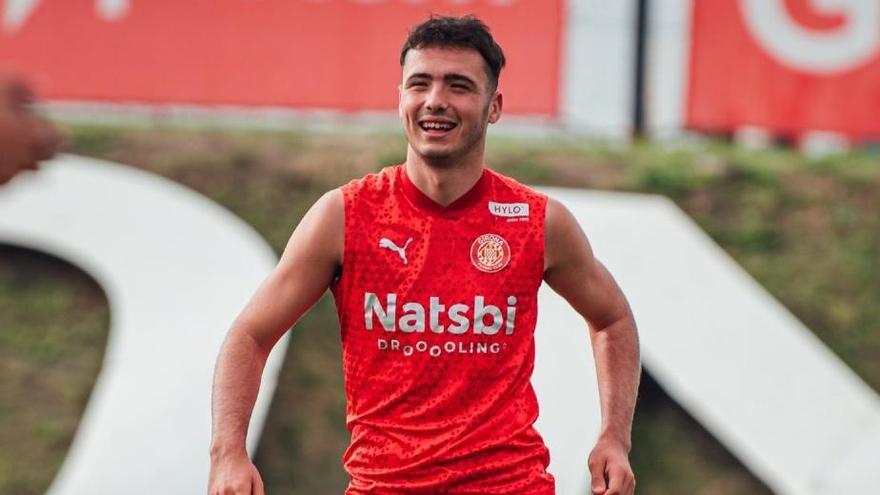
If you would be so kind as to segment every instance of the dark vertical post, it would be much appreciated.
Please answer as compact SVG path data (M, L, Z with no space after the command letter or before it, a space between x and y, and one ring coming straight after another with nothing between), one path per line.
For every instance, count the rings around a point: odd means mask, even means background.
M635 33L635 64L633 105L632 138L637 139L644 137L645 133L645 95L646 73L646 49L649 27L649 0L637 0L637 5Z

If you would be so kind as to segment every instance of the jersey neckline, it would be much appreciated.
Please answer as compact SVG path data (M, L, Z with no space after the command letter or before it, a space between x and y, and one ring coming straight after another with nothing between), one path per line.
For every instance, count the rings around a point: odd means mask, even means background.
M410 179L405 169L405 163L397 166L397 173L401 183L403 193L410 202L416 207L436 215L441 215L454 214L465 210L473 206L481 199L488 188L489 182L489 171L484 166L481 176L473 186L466 192L450 204L445 206L435 201L419 189Z

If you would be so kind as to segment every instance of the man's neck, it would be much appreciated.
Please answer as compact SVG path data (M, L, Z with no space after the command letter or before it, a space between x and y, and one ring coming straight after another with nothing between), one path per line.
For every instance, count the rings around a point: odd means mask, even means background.
M412 150L408 149L405 167L408 178L420 191L440 205L447 206L468 192L478 181L482 175L484 166L482 156L468 157L454 163L438 164L425 160Z

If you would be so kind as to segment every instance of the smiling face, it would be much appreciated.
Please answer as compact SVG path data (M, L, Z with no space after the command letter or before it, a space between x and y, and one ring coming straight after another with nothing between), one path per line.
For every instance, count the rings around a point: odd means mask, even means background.
M481 55L476 50L464 49L427 47L408 51L403 67L403 79L400 87L399 112L409 145L409 151L427 163L442 166L450 166L472 159L482 161L487 126L501 118L502 96L492 87Z

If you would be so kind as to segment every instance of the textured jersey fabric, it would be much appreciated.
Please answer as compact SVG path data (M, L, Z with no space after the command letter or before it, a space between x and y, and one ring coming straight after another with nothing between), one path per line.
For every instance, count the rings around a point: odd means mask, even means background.
M378 494L492 494L553 495L555 479L546 471L550 454L533 425L538 415L537 401L530 381L534 363L534 331L537 314L537 292L543 276L545 196L487 168L472 189L446 208L434 202L410 182L401 164L344 185L345 236L342 274L333 287L341 326L348 426L352 441L342 460L351 480L345 495Z

